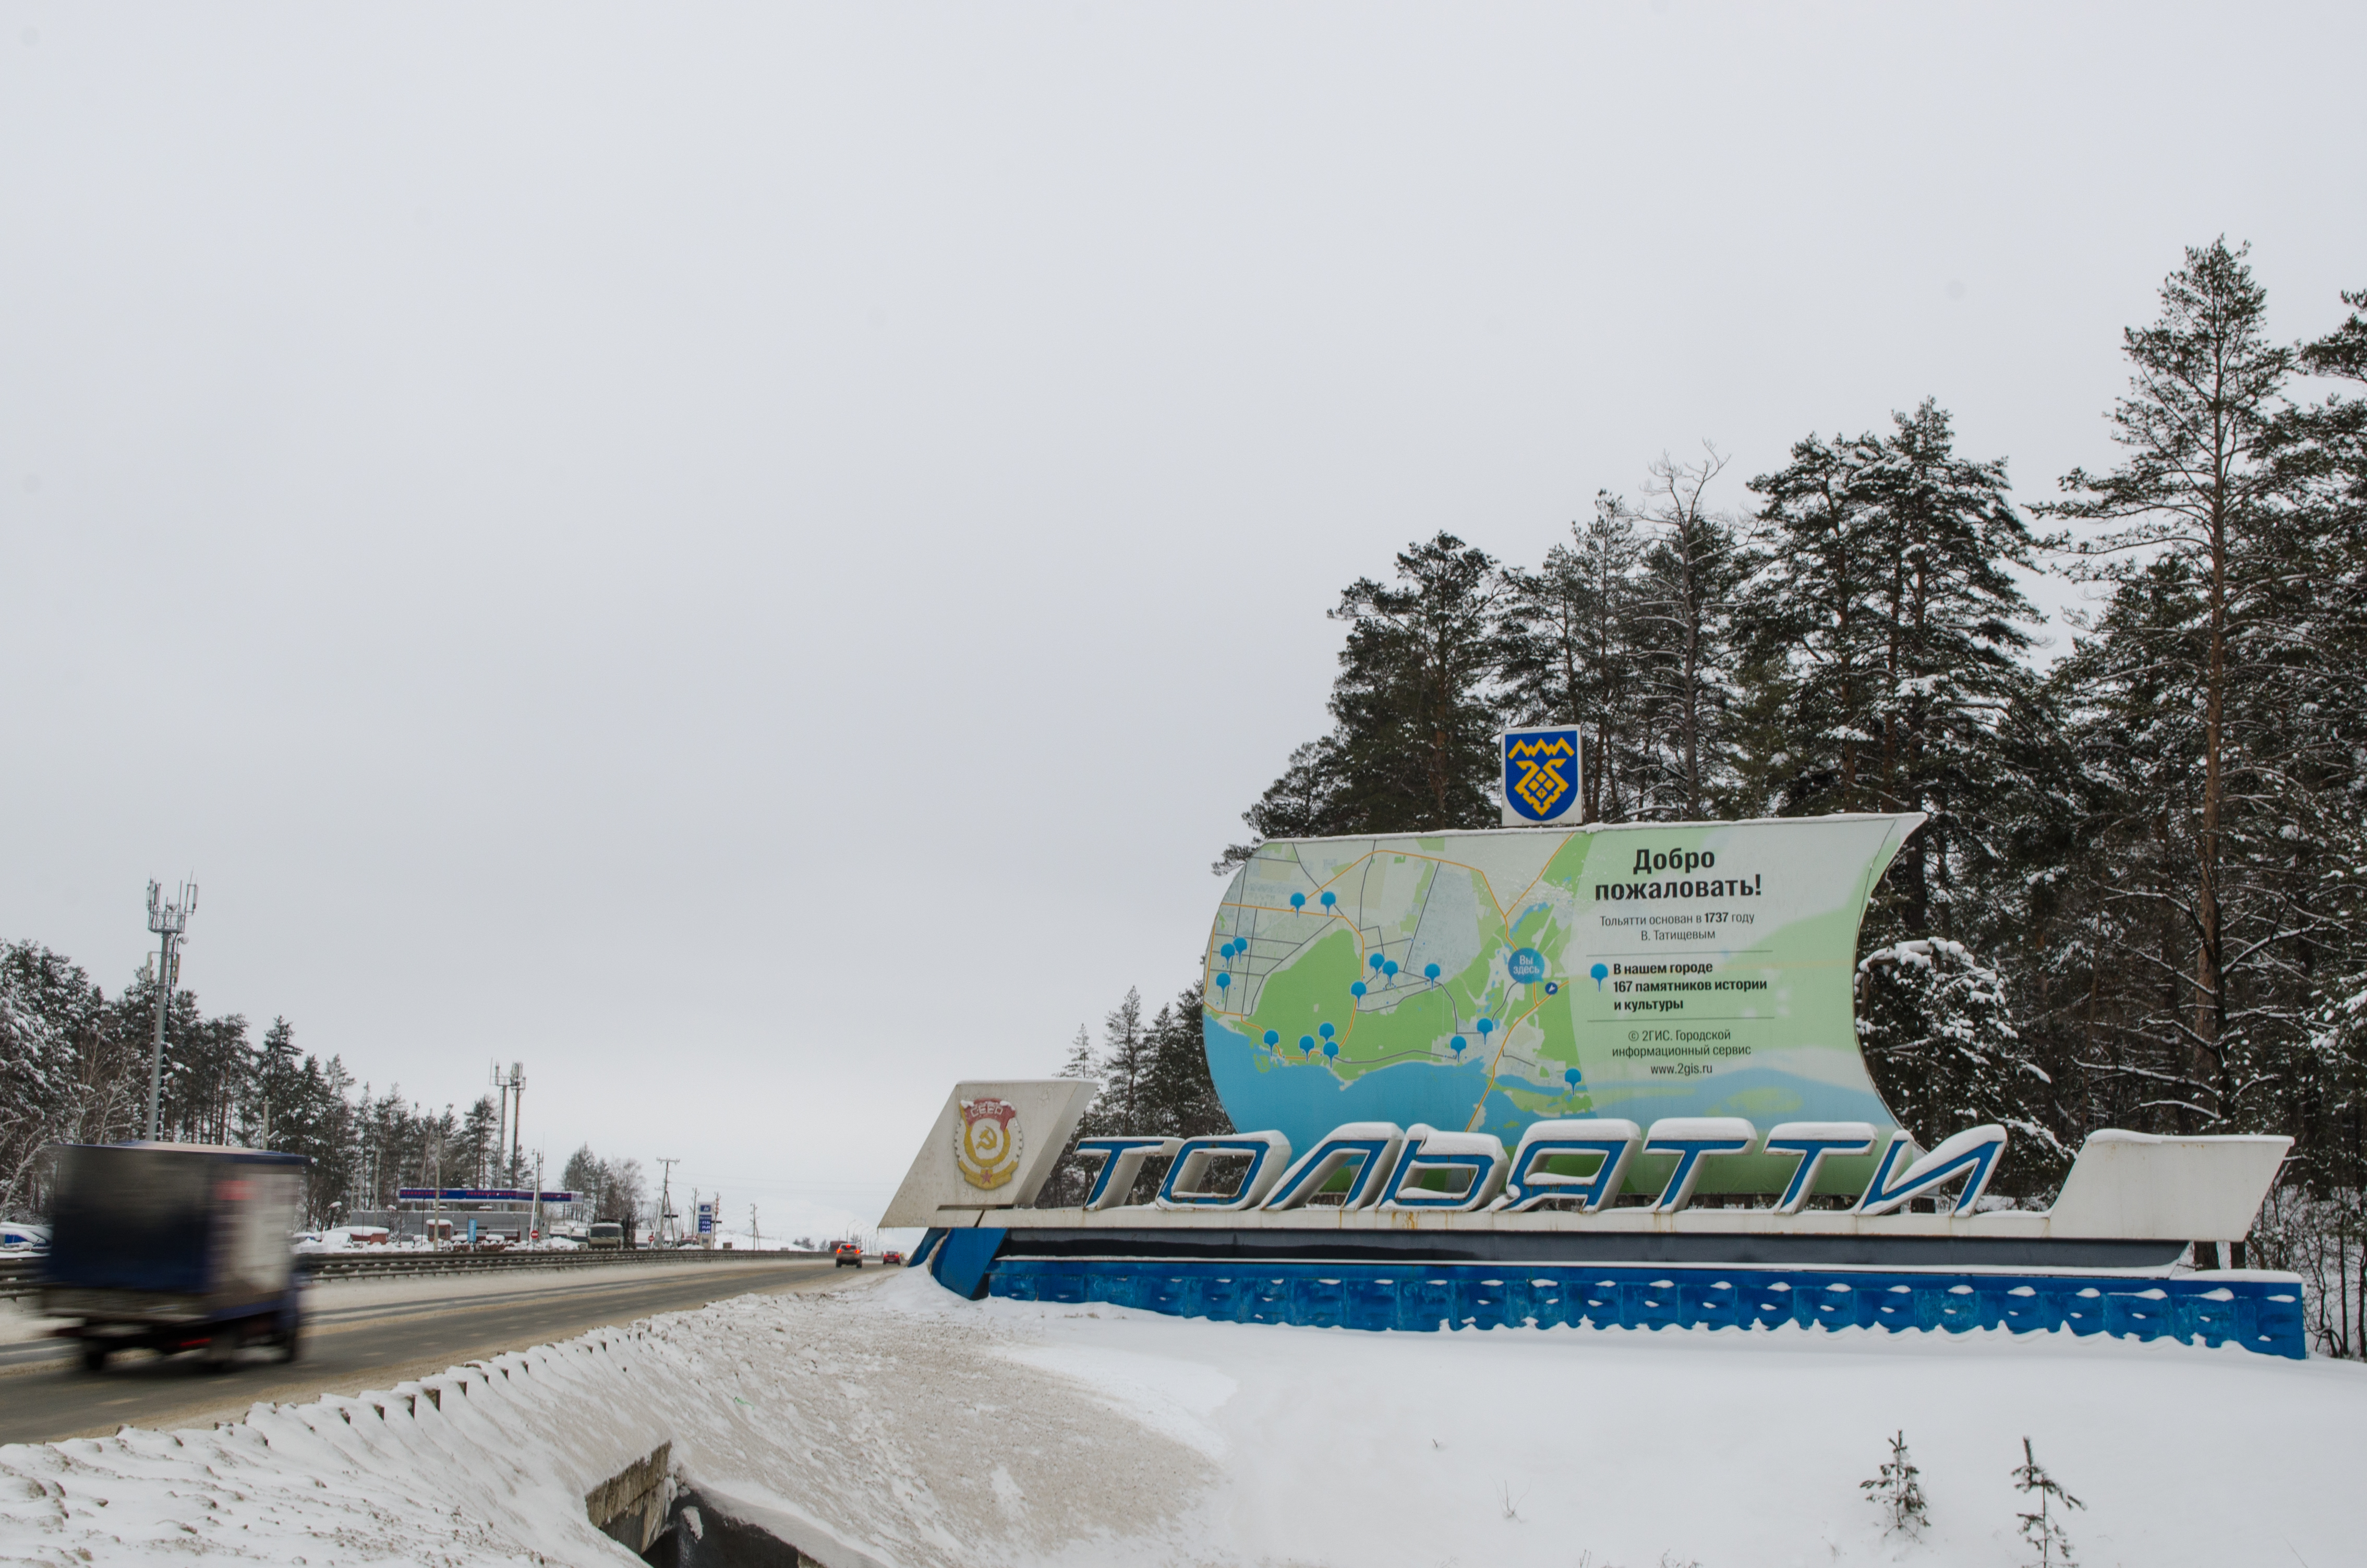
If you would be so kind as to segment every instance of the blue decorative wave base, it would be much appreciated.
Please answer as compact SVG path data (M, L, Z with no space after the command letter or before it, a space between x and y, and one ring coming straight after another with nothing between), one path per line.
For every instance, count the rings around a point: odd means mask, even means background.
M1522 1325L1611 1328L1824 1326L1960 1332L1990 1328L2238 1346L2259 1353L2303 1358L2306 1343L2299 1279L2277 1275L2014 1275L1594 1266L1308 1264L991 1258L999 1233L969 1233L982 1268L956 1270L945 1257L939 1278L960 1293L1046 1302L1098 1302L1216 1321L1401 1331Z

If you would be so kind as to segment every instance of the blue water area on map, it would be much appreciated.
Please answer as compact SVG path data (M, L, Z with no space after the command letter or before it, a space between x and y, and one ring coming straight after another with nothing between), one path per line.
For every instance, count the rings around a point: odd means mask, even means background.
M1346 1121L1375 1120L1459 1131L1467 1126L1487 1079L1485 1061L1475 1055L1453 1063L1415 1062L1392 1065L1344 1082L1327 1066L1285 1062L1217 1019L1204 1019L1204 1043L1215 1086L1238 1131L1281 1131L1302 1153ZM1748 1068L1698 1079L1609 1091L1598 1086L1594 1114L1625 1117L1648 1124L1658 1117L1752 1113L1734 1107L1736 1096L1753 1096L1776 1109L1773 1115L1751 1117L1763 1129L1777 1120L1859 1120L1885 1129L1895 1124L1886 1108L1872 1093L1813 1081L1770 1069ZM1495 1132L1510 1146L1535 1117L1497 1088L1489 1088L1479 1130ZM1710 1101L1703 1091L1715 1085L1718 1098ZM1303 1053L1314 1043L1310 1037L1300 1043Z

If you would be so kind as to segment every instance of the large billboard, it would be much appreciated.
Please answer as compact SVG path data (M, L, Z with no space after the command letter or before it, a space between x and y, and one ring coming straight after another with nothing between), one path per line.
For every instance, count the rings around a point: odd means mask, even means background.
M1908 812L1704 824L1617 824L1266 842L1232 880L1208 943L1204 1040L1216 1087L1237 1129L1282 1131L1301 1150L1340 1124L1367 1119L1498 1134L1510 1146L1534 1120L1601 1115L1648 1123L1665 1117L1742 1116L1764 1130L1787 1119L1894 1123L1866 1073L1855 1034L1852 991L1858 929L1869 892L1921 815ZM1716 1162L1716 1190L1780 1187L1793 1162L1759 1156Z

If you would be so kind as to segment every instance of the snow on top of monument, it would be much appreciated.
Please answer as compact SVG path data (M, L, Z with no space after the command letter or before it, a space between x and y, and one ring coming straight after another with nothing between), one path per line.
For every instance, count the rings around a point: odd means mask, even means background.
M1927 816L1921 812L1826 812L1804 816L1724 819L1541 824L1533 825L1421 830L1385 835L1359 834L1283 837L1261 841L1258 850L1274 844L1305 845L1398 843L1419 839L1513 839L1523 835L1551 841L1575 834L1625 832L1659 832L1719 831L1737 827L1769 824L1800 827L1829 823L1877 821L1920 823Z
M1975 1566L2018 1562L2010 1476L2023 1440L2087 1507L2069 1521L2083 1560L2184 1568L2282 1558L2330 1563L2356 1556L2349 1478L2367 1403L2367 1368L2104 1338L1806 1331L1533 1329L1389 1334L1181 1320L1107 1306L963 1301L915 1270L814 1294L751 1296L495 1359L380 1393L270 1407L218 1430L0 1448L0 1558L61 1565L207 1555L283 1562L626 1563L583 1517L583 1494L662 1443L709 1500L729 1500L833 1565L1353 1562L1359 1565L1761 1564L1891 1562L1905 1550L1860 1492L1902 1428L1931 1505L1924 1557Z

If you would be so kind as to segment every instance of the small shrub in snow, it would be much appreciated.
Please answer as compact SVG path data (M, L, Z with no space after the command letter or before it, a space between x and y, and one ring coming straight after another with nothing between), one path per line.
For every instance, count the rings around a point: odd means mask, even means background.
M1889 1460L1880 1465L1877 1476L1861 1483L1861 1489L1887 1514L1885 1534L1896 1532L1917 1538L1928 1522L1927 1502L1917 1480L1920 1470L1911 1462L1902 1429L1893 1437Z
M2033 1561L2043 1568L2060 1562L2069 1568L2073 1562L2069 1540L2054 1505L2066 1511L2083 1508L2085 1505L2067 1492L2035 1461L2030 1439L2023 1438L2025 1460L2011 1472L2017 1491L2037 1496L2037 1511L2019 1513L2020 1533L2038 1554Z

